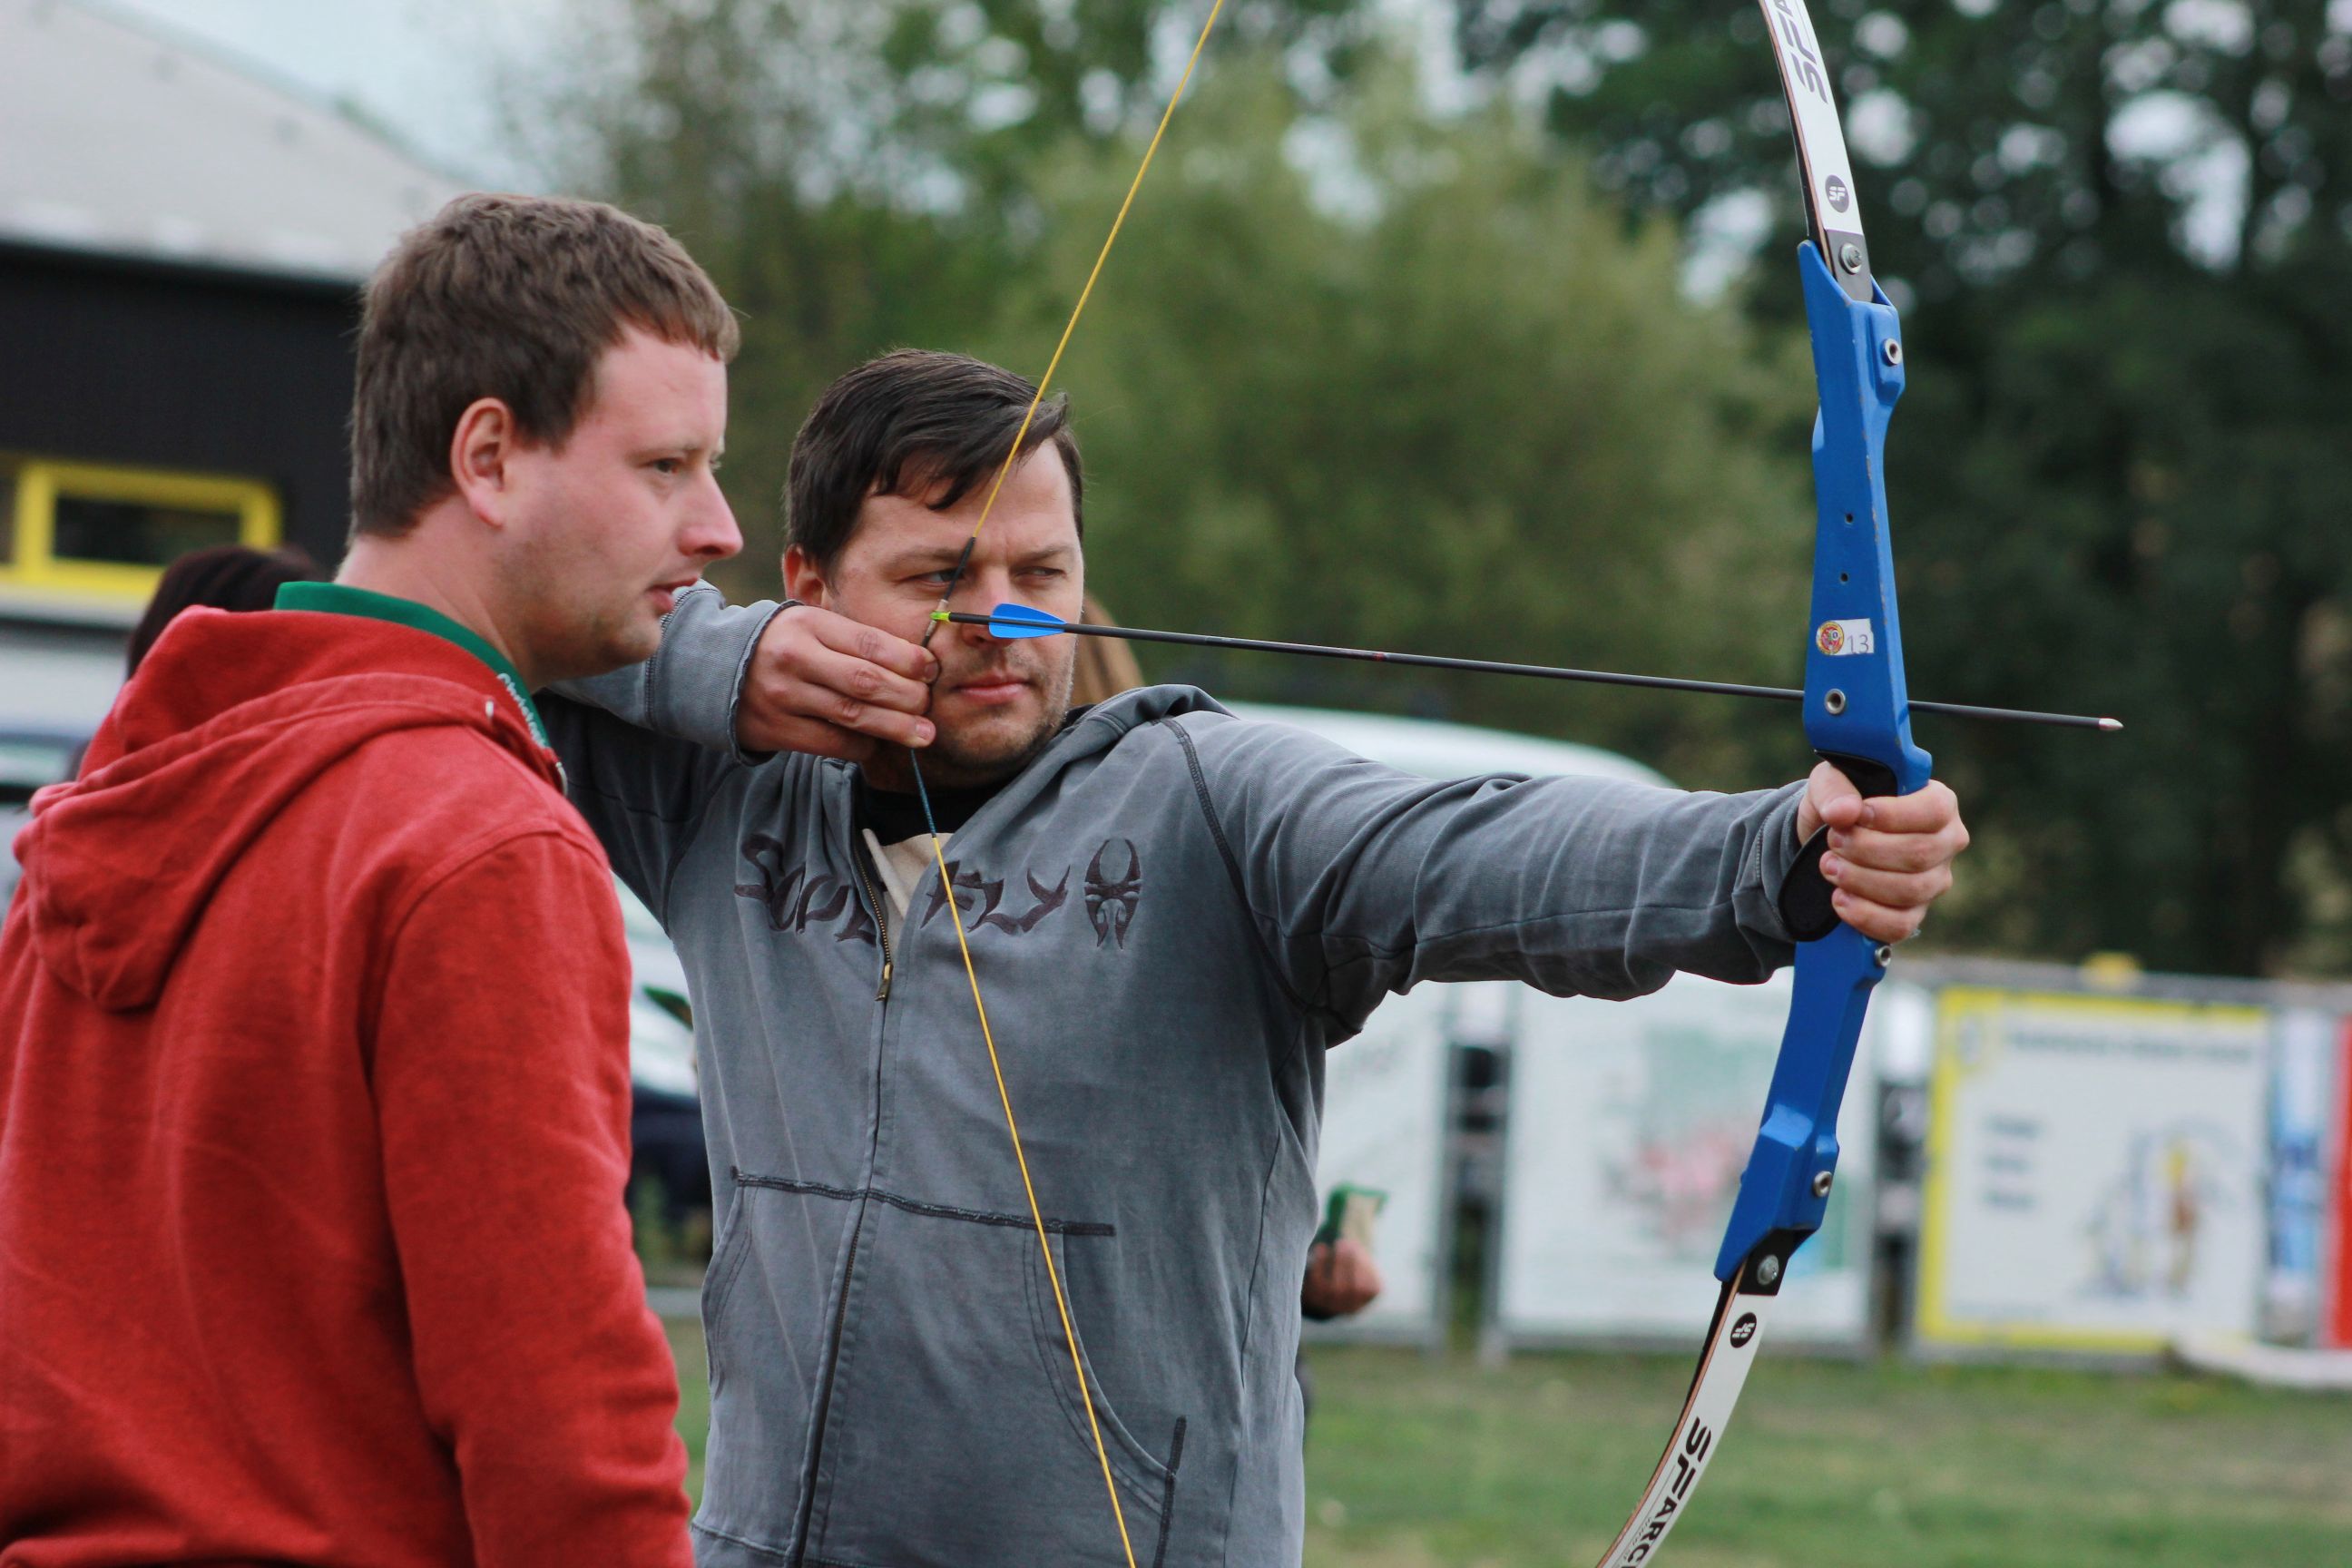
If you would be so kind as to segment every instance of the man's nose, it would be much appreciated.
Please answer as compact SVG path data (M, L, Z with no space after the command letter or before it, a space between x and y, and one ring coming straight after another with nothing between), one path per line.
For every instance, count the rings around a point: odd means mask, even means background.
M740 551L743 539L730 504L714 476L708 475L679 542L681 552L690 557L711 560L729 558Z

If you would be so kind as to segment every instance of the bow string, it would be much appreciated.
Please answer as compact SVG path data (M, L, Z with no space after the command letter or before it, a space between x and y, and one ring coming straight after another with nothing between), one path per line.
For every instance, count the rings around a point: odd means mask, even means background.
M930 843L934 864L948 906L1013 1152L1070 1357L1071 1363L1128 1568L1138 1568L1135 1552L1060 1272L1056 1265L972 956L967 931L916 749L908 748L908 758ZM1184 67L1151 136L1051 355L985 496L978 518L955 563L921 643L928 649L969 565L974 549L1010 475L1022 456L1024 441L1221 14L1225 0L1213 0Z

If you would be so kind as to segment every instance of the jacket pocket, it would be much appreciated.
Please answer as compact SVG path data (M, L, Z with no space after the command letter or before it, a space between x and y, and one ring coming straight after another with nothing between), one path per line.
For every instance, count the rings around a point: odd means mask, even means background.
M705 1332L706 1361L710 1392L715 1399L728 1373L717 1328L728 1296L751 1250L742 1222L746 1189L738 1184L719 1224L713 1255L706 1271L700 1293L699 1311Z
M812 1561L896 1568L948 1562L970 1568L1050 1563L1125 1568L1120 1521L1139 1568L1161 1563L1178 1511L1183 1422L1173 1418L1157 1446L1147 1442L1112 1410L1085 1349L1085 1322L1072 1320L1119 1507L1115 1513L1036 1234L1026 1215L981 1214L877 1196L866 1215L822 1436L810 1539ZM1070 1251L1114 1244L1108 1227L1050 1220L1060 1268Z
M840 1271L856 1205L838 1192L739 1173L706 1279L702 1306L710 1382L711 1415L702 1503L694 1521L704 1531L771 1553L788 1551L801 1512L811 1417L818 1404L825 1325L841 1287Z

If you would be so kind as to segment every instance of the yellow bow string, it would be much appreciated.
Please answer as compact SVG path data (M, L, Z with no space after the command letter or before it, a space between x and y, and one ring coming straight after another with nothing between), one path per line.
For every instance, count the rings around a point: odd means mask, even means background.
M910 748L909 759L925 817L935 864L951 918L1024 1190L1049 1279L1128 1568L1138 1568L1135 1553L1060 1274L1054 1256L975 969L968 937L916 752ZM938 609L946 612L976 543L1021 453L1024 442L1137 195L1219 17L1224 0L1214 0L1059 338L982 504L981 513L945 587ZM922 638L926 648L942 622L934 617Z

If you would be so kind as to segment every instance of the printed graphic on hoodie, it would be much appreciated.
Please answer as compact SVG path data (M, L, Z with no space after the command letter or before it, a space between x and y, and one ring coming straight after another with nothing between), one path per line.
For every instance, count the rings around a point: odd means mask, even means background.
M946 866L966 931L992 928L1015 937L1026 937L1069 910L1074 879L1083 885L1079 907L1094 929L1097 946L1123 949L1141 897L1143 876L1139 851L1130 839L1108 838L1094 853L1080 879L1075 863L1062 863L1051 883L1034 868L1024 868L1016 886L1010 877L993 877L950 858ZM789 847L771 835L754 834L745 838L740 853L758 880L736 883L733 892L763 907L771 931L794 935L828 934L835 941L877 945L875 924L856 895L856 879L785 862ZM934 879L919 922L926 928L945 910L947 897Z

